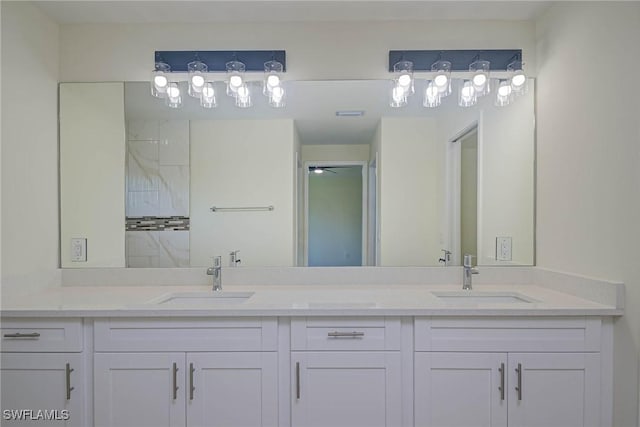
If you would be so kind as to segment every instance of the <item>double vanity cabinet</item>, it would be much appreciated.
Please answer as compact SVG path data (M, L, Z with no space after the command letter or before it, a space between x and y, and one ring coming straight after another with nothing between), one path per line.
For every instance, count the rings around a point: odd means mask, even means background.
M348 309L343 314L271 316L209 316L2 318L2 409L68 410L69 419L35 425L98 426L203 426L228 427L289 426L302 427L543 426L550 427L605 426L611 424L611 317L598 315L536 316L403 316L368 314L349 315ZM28 424L3 420L7 426Z

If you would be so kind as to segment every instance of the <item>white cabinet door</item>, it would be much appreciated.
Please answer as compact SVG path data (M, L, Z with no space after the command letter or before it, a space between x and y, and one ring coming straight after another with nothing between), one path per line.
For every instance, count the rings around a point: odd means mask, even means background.
M97 353L94 357L94 408L95 426L100 427L163 427L186 426L185 404L185 353Z
M82 356L77 354L3 353L1 357L0 371L2 419L2 425L37 426L84 426L84 403L85 395Z
M435 353L417 352L415 356L414 368L415 388L415 427L499 427L507 425L506 376L507 357L505 353Z
M402 425L401 379L401 357L399 352L292 352L292 427L397 427Z
M600 422L600 353L509 353L509 427L571 427L598 426Z
M189 427L274 427L278 425L278 376L276 352L230 352L226 353L187 353L186 373L189 378L187 386L187 418Z

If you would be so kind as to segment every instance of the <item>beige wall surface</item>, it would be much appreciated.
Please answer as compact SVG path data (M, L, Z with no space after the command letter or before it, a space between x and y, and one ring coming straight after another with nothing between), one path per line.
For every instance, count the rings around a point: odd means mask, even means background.
M341 22L296 22L239 24L218 22L214 25L172 24L87 24L65 25L61 27L60 47L61 81L147 81L152 70L155 50L230 50L286 49L287 54L287 80L350 79L365 79L388 78L388 51L419 49L467 49L475 47L490 49L522 48L528 70L535 70L535 32L533 23L526 21L460 21L432 20L426 25L421 21Z
M125 162L126 148L124 98L124 83L67 83L60 85L60 163L61 267L66 268L115 267L125 267ZM71 261L70 238L87 238L87 262Z
M32 5L27 3L1 2L2 20L1 24L2 40L1 52L2 60L2 292L28 292L33 289L59 284L59 279L56 270L58 263L58 214L57 119L58 41L59 27Z
M295 177L291 167L294 163L295 143L293 120L287 119L275 120L211 120L190 122L191 147L190 244L191 266L211 266L211 256L223 255L223 266L228 265L228 253L239 249L243 266L294 266L296 257L294 236L295 218ZM274 205L274 211L244 212L211 212L210 207L252 207Z
M640 337L640 268L638 243L640 238L640 119L638 74L634 70L640 69L640 57L637 53L640 36L640 3L587 2L580 4L561 3L551 8L539 21L537 26L539 75L537 117L537 260L540 267L621 281L626 285L625 315L614 323L614 425L618 427L638 426L638 380Z

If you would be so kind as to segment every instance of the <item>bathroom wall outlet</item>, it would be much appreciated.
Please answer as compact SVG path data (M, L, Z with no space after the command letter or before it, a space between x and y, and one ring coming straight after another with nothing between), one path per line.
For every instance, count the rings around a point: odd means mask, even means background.
M496 237L496 260L501 261L512 261L512 237Z
M87 262L87 238L71 238L71 262Z

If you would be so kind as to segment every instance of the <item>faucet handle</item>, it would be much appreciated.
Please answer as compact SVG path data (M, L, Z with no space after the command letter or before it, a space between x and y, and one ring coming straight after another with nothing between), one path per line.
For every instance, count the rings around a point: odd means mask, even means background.
M223 257L219 256L215 256L214 258L213 256L213 262L214 260L213 267L216 268L220 268L222 263L221 258Z

